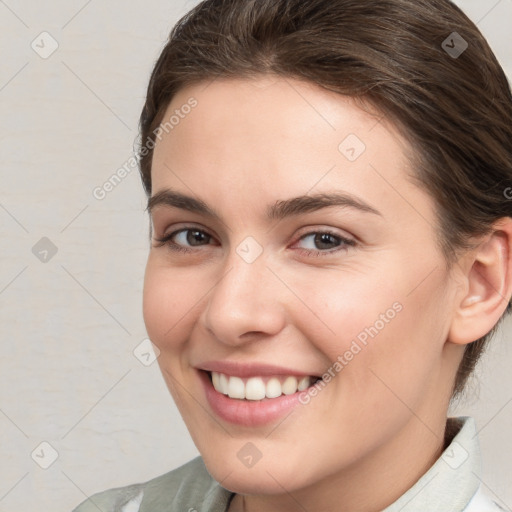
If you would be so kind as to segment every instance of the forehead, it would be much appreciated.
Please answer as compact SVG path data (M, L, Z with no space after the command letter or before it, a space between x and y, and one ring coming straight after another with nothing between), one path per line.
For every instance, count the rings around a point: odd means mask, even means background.
M368 202L379 205L379 211L387 211L391 219L400 220L406 211L431 218L433 206L430 197L410 181L411 167L406 155L411 148L391 123L375 110L364 108L352 98L328 91L314 84L287 78L263 77L256 79L219 79L182 89L173 99L162 120L163 130L155 148L153 159L153 193L167 186L196 194L226 208L245 207L235 199L250 196L252 206L264 208L271 200L337 189L365 198Z

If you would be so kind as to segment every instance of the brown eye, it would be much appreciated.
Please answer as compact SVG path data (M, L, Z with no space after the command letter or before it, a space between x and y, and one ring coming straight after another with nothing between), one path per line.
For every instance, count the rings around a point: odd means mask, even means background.
M331 249L338 246L341 242L332 235L328 233L317 233L314 238L314 243L318 249Z
M175 233L177 234L173 236L180 235L186 232L186 236L182 237L182 239L192 246L200 245L205 242L207 243L210 241L211 237L203 231L196 229L185 229Z
M183 228L173 232L158 239L154 240L159 243L159 247L166 245L172 250L186 252L193 250L192 248L210 244L213 237L204 231L197 228Z
M349 239L328 231L318 231L309 233L301 237L298 243L304 242L301 251L307 255L324 256L331 255L340 251L347 250L348 248L356 245L356 241Z

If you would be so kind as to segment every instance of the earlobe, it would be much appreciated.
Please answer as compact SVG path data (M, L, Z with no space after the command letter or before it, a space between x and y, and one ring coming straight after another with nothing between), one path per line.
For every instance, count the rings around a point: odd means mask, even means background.
M463 258L463 263L459 265L462 270L465 284L463 294L458 300L449 334L448 341L458 344L468 344L486 335L493 328L505 311L512 294L512 218L507 217L496 222L491 233L483 237L478 246L467 253Z

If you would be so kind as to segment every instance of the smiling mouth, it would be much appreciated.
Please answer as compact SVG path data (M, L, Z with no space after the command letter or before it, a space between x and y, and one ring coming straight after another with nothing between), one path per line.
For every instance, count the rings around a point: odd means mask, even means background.
M233 399L258 401L260 400L277 398L283 395L289 395L306 390L320 380L320 377L312 376L297 377L290 375L267 376L244 378L211 371L213 372L207 372L213 386L216 391Z

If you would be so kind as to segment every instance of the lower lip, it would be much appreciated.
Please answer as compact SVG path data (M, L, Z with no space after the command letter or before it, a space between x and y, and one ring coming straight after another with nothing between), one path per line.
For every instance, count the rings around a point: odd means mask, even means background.
M199 371L200 378L204 387L207 399L212 409L219 417L228 422L242 426L253 427L265 425L277 420L293 410L293 408L301 404L299 400L300 391L290 395L282 395L279 397L270 399L266 398L261 400L255 401L243 399L233 399L215 390L211 381L208 373L204 371Z

